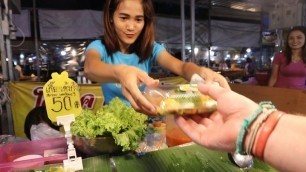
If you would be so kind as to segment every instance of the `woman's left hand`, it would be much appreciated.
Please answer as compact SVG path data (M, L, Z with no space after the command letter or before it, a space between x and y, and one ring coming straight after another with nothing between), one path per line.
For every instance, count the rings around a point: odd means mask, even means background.
M122 90L122 93L125 97L131 104L131 105L136 111L140 111L145 113L148 114L152 114L152 115L156 113L156 108L147 100L139 89L139 86L143 84L149 87L155 87L159 85L159 80L156 80L152 78L145 72L135 67L124 65L123 64L120 68L120 72L118 72L118 79L120 82Z
M202 67L201 68L199 74L202 78L204 78L206 83L212 83L216 82L220 84L221 87L225 88L230 90L230 87L227 80L226 81L225 77L218 73L208 68Z

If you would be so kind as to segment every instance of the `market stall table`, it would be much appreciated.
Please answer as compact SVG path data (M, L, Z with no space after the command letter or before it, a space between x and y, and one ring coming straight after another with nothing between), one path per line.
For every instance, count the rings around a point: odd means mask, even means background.
M228 77L231 81L236 79L240 79L245 76L245 71L242 69L232 69L228 70L223 70L219 71L221 72L221 75L225 76L223 77Z

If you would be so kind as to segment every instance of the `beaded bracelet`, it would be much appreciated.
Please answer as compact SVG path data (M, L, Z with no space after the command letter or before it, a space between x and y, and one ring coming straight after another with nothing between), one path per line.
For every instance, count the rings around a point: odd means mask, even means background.
M272 103L272 102L269 101L259 102L259 108L252 114L246 119L244 119L243 123L238 136L236 143L236 148L235 152L241 154L241 155L245 154L245 151L243 149L243 141L245 137L246 133L246 131L248 127L263 111L263 109L275 109L275 107Z

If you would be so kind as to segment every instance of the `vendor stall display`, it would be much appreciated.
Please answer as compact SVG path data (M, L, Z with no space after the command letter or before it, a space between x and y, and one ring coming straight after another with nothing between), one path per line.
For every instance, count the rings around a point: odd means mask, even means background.
M104 134L95 132L90 129L97 128L97 124L107 126L106 128L99 128L104 131L112 127L116 128L114 124L120 124L118 118L131 116L125 114L131 114L133 109L130 109L114 98L115 103L92 110L83 107L81 114L75 118L75 122L72 126L73 141L77 151L77 156L82 156L83 171L173 171L244 171L244 169L240 168L233 163L227 153L209 150L200 146L196 145L186 136L177 133L170 130L171 125L175 127L172 115L162 116L160 120L155 120L151 121L147 116L140 114L143 127L141 138L135 140L135 144L126 144L134 147L124 148L128 151L122 151L124 145L118 145L112 135L108 133L111 139L107 141L99 142L97 138ZM20 148L30 148L19 150L18 156L14 156L14 160L22 157L26 158L33 155L40 156L35 159L29 160L22 160L18 162L13 162L13 159L5 157L0 160L0 170L7 168L17 170L20 164L25 165L20 168L24 171L64 171L63 159L67 159L67 144L65 138L59 138L61 141L59 147L53 147L57 145L48 140L41 140L40 142L49 144L41 144L50 147L45 147L33 150L30 146L26 146L27 142L18 143ZM195 87L189 84L182 78L167 78L160 81L166 87L175 87L181 89L176 91L188 91L192 91ZM247 171L276 171L262 162L254 158L254 166ZM51 149L61 149L60 157L44 157L44 151ZM7 148L12 144L10 143L0 147L0 151L6 156L11 155L6 151L13 151ZM92 135L93 139L87 138L83 135L78 135L76 131L85 131L84 129L90 130L87 135ZM99 152L95 149L90 148L107 148L108 150ZM83 126L82 129L75 130L74 125ZM105 117L112 117L112 122L105 121ZM86 122L89 116L94 117L94 119ZM129 119L134 125L136 122ZM120 123L128 125L125 121ZM98 118L103 118L103 120L98 120ZM117 143L123 143L122 140ZM171 141L177 141L172 144ZM108 149L107 145L112 148ZM171 137L168 133L172 133ZM149 122L148 127L146 122ZM29 142L33 144L36 142ZM26 154L19 154L22 152Z

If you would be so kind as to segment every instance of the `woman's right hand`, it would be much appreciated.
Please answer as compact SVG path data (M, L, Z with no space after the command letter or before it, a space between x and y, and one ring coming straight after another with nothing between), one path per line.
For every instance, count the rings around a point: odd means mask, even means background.
M230 152L234 151L236 147L236 141L244 119L245 119L250 115L255 112L259 105L247 98L232 91L213 84L199 84L199 91L202 93L210 96L217 101L217 109L214 113L209 116L205 115L177 116L175 120L179 127L195 142L208 148L218 150Z
M117 77L120 83L122 88L122 92L126 99L130 102L132 107L137 111L141 111L148 114L156 114L156 108L147 100L139 89L139 86L143 84L149 87L154 87L159 85L159 80L156 80L152 78L145 72L135 67L124 65L120 65L119 70L117 73Z

